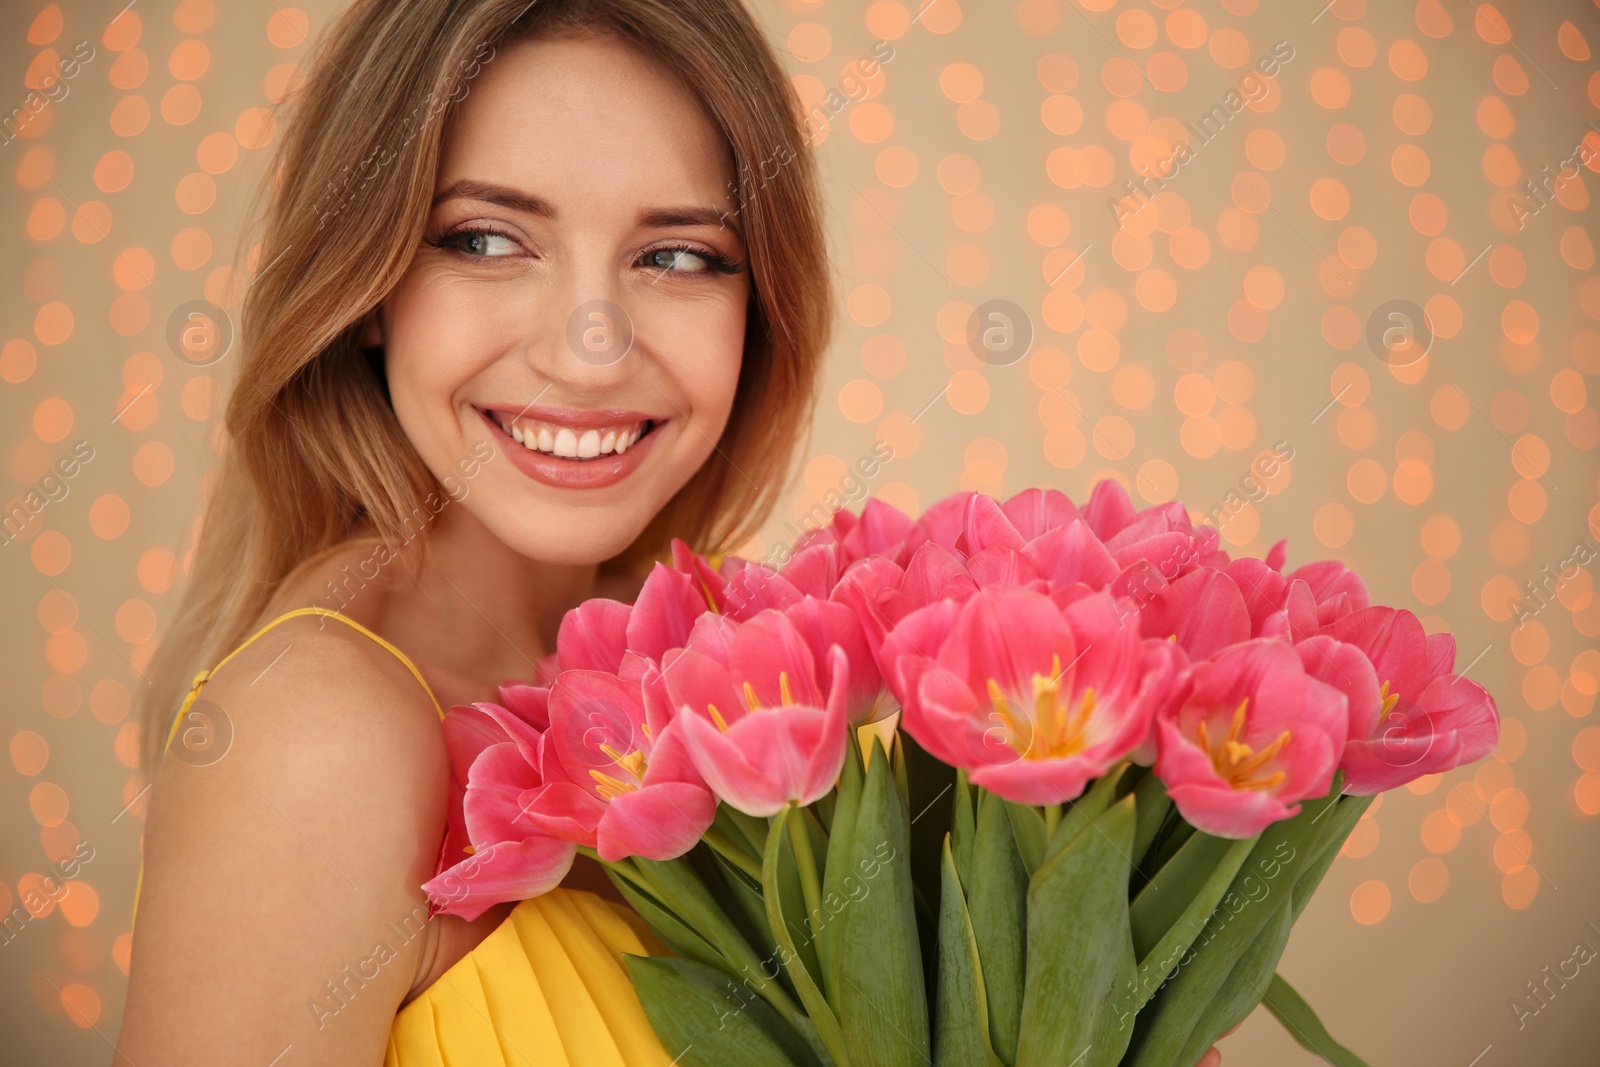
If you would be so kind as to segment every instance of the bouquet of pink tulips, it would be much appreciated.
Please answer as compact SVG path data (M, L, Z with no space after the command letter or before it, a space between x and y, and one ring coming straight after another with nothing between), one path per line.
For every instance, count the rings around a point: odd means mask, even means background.
M559 884L579 850L594 857L674 956L627 958L635 986L662 1044L684 1064L808 1067L959 1065L1188 1067L1263 1000L1300 1042L1333 1064L1358 1064L1274 970L1292 926L1373 794L1486 756L1499 735L1495 704L1479 684L1453 673L1454 642L1403 610L1370 605L1363 579L1336 561L1285 572L1282 541L1263 560L1230 557L1178 502L1137 511L1118 483L1101 481L1081 509L1059 491L1030 489L1003 502L969 491L941 500L916 521L877 500L806 536L779 568L729 556L714 564L675 544L673 565L657 564L633 605L593 599L567 614L539 685L505 685L499 702L452 708L445 723L460 802L429 892L439 910L474 918L492 903L535 896Z

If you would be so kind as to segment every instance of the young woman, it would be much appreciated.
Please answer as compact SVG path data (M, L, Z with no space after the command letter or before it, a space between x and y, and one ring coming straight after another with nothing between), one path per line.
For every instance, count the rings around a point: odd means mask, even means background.
M186 598L156 660L145 727L154 779L118 1065L500 1064L667 1067L618 958L658 947L594 868L577 868L562 889L467 921L428 917L421 884L436 871L451 785L439 718L447 705L495 698L498 682L533 675L566 610L596 594L628 599L674 535L703 552L739 542L770 513L810 416L831 315L829 276L812 164L783 69L738 0L364 0L319 45L274 167L267 223L244 304L242 362L228 410L226 455L209 501Z
M186 598L156 664L146 732L155 772L119 1064L463 1063L667 1064L616 957L653 944L631 913L574 887L472 921L428 916L421 887L437 864L450 787L439 708L495 697L498 682L532 676L565 611L594 594L627 598L675 534L704 552L741 539L768 515L808 421L830 320L829 278L813 171L784 71L739 0L369 0L354 6L319 47L276 159L267 223L243 311L244 356L227 415L227 453L210 498ZM165 759L160 756L184 696L191 700ZM183 746L209 730L204 756Z

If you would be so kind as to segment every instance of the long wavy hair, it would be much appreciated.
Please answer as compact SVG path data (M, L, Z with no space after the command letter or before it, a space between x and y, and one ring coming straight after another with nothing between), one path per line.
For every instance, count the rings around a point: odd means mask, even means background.
M143 708L145 766L152 770L162 754L165 727L197 670L210 666L245 637L284 578L302 562L357 535L404 542L420 503L441 488L402 432L373 359L359 344L362 325L406 272L429 215L442 140L469 82L496 49L532 37L611 34L680 77L724 137L736 166L737 224L745 241L752 278L745 345L732 414L712 455L626 551L602 564L602 575L635 574L678 536L702 552L737 543L761 527L786 484L815 406L821 359L832 323L832 299L819 193L798 102L772 47L739 0L359 0L331 26L303 86L284 105L292 110L271 167L255 279L244 297L241 321L241 367L225 412L226 439L179 610L153 659Z

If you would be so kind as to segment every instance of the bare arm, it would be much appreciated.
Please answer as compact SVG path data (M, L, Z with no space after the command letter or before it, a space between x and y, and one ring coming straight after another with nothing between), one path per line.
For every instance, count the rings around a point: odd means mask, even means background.
M166 758L155 779L145 843L145 868L117 1066L231 1064L262 1067L290 1049L282 1063L381 1064L392 1019L425 967L432 932L425 934L427 909L420 885L432 874L445 813L448 773L436 712L420 686L392 658L363 638L301 618L278 628L227 665L202 693L231 720L234 737L226 756L206 767Z

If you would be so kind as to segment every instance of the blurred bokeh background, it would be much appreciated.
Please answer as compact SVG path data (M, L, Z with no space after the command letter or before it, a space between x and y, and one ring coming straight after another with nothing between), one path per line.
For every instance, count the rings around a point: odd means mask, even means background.
M1458 667L1490 688L1505 718L1499 750L1481 765L1418 781L1372 805L1297 928L1281 970L1372 1064L1565 1065L1597 1062L1600 940L1600 726L1596 722L1600 492L1600 291L1590 186L1600 171L1600 4L1593 0L1334 0L753 0L811 116L826 187L841 318L815 431L786 507L744 555L790 541L806 513L833 493L863 499L846 472L882 438L895 456L864 488L910 512L960 487L1002 494L1053 485L1081 500L1099 478L1119 479L1140 503L1178 499L1219 525L1232 552L1258 555L1287 537L1290 566L1333 556L1361 570L1375 595L1457 635ZM143 809L132 701L179 594L234 367L226 347L186 348L180 335L198 301L231 305L250 253L240 239L286 101L336 1L13 0L0 7L0 378L3 532L0 697L0 1062L102 1064L119 1027ZM1224 1046L1229 1067L1314 1062L1262 1011ZM49 877L67 879L67 893L30 911Z

